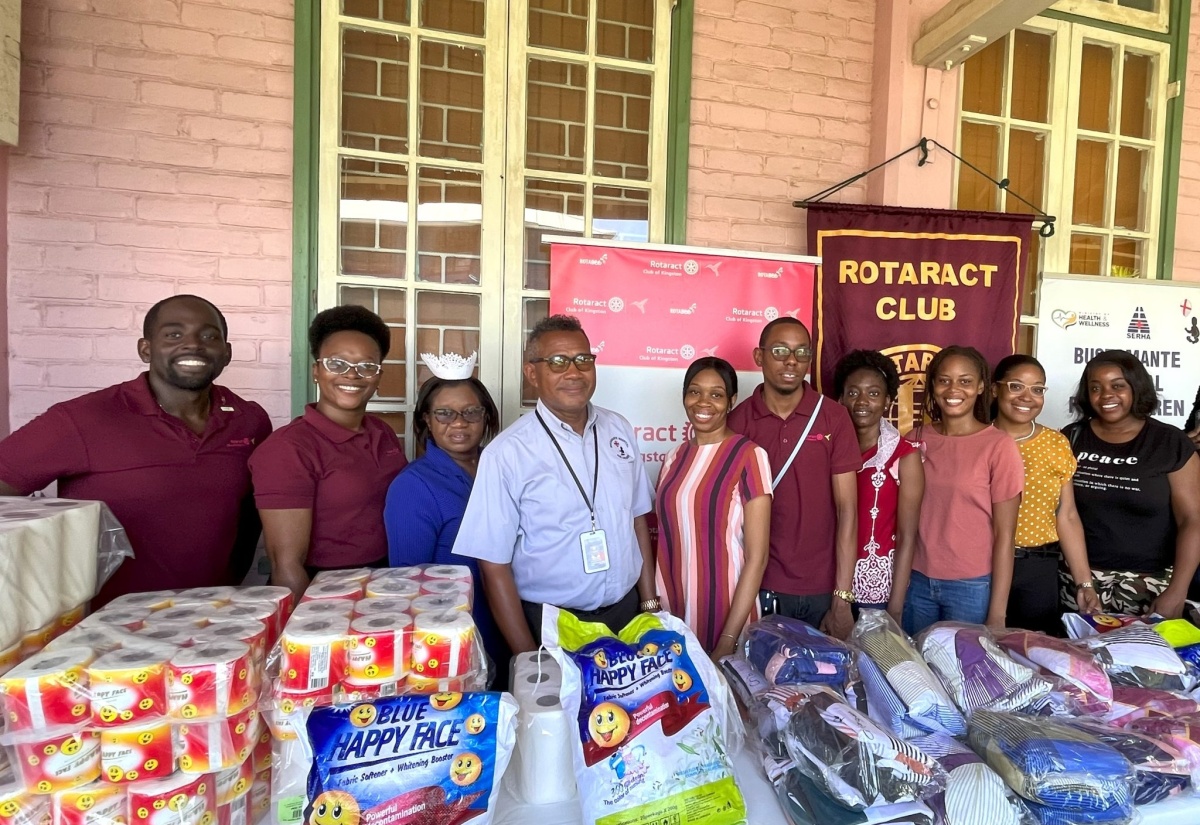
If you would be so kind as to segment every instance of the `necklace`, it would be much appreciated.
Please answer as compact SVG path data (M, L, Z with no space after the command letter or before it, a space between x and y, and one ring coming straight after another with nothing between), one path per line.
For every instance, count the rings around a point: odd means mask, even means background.
M1014 441L1018 443L1026 441L1035 435L1037 426L1036 422L1031 422L1031 428L1028 434L1018 437L1014 436ZM1000 429L994 422L993 427Z

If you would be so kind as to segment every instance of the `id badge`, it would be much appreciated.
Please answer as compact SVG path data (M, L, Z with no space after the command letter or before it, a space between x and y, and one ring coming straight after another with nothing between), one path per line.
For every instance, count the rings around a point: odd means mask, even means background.
M610 566L607 544L604 530L597 529L580 534L580 539L585 573L592 574L607 571Z

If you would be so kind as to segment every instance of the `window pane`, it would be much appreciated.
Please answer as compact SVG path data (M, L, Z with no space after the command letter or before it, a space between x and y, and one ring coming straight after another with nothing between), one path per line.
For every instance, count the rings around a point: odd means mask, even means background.
M592 237L639 243L647 243L649 236L649 192L645 190L625 189L610 187L596 186L593 191L593 206Z
M485 5L483 0L422 0L421 24L427 27L469 35L483 36L485 30Z
M448 158L470 162L482 161L484 105L484 55L481 49L421 40L420 45L421 62L420 153L428 157Z
M961 138L960 153L964 159L994 178L999 178L1000 127L963 121L961 125ZM999 191L996 186L965 164L958 164L958 183L957 208L961 209L989 211L997 209Z
M1120 131L1122 135L1140 138L1151 138L1151 119L1152 105L1150 99L1154 57L1127 52L1124 56L1124 72L1122 84L1121 113L1121 124Z
M523 336L520 343L522 350L534 325L548 316L549 304L548 298L526 298L523 302ZM524 372L522 369L522 406L531 407L535 405L538 397L536 391L524 376Z
M342 91L341 107L342 127L342 145L351 148L396 153L408 152L408 38L389 34L345 28L343 32Z
M595 77L596 87L594 153L594 174L636 180L648 180L650 112L652 76L644 73L629 72L597 68Z
M1013 57L1013 75L1015 79L1011 94L1010 117L1037 122L1047 122L1050 82L1052 35L1022 30L1014 32Z
M375 410L370 410L371 414L381 419L390 426L393 431L400 435L402 440L405 432L407 413L401 412L390 412Z
M421 167L418 172L418 216L417 239L419 280L459 284L480 284L482 196L481 175L477 173L428 167Z
M1104 214L1105 194L1107 187L1108 144L1082 139L1077 141L1076 160L1074 179L1073 223L1100 226L1105 226Z
M1005 68L1005 51L1007 37L993 43L963 62L962 111L1001 116Z
M1139 240L1126 238L1115 237L1113 241L1111 275L1115 277L1142 277L1144 273L1142 267L1144 242Z
M531 169L584 174L586 99L586 65L533 59L529 63L526 130L526 166Z
M653 60L654 18L655 4L646 0L599 0L597 11L596 50L599 55L649 62Z
M1118 152L1118 160L1115 199L1114 226L1129 229L1146 230L1144 195L1146 188L1145 177L1149 167L1150 151L1128 146L1121 146Z
M408 22L409 16L408 0L343 0L341 12L345 15L404 24Z
M1116 0L1118 6L1126 8L1135 9L1148 12L1157 12L1159 0Z
M1103 243L1103 237L1076 233L1071 236L1070 274L1101 275L1101 263Z
M530 45L560 49L583 53L587 47L587 0L530 0L528 24Z
M549 290L550 284L549 245L543 245L541 239L544 234L554 234L585 237L584 216L584 184L530 180L526 180L524 236L524 289Z
M1043 202L1046 135L1043 133L1013 128L1009 134L1009 150L1007 176L1010 183L1009 190L1040 208ZM1014 197L1005 197L1005 212L1028 212L1030 208Z
M388 356L384 360L384 367L376 398L403 402L406 395L406 343L405 338L406 290L351 286L341 286L339 293L339 303L363 306L379 314L392 331Z
M406 278L408 182L406 165L347 158L341 160L341 197L339 203L341 272L345 275L373 276L400 279Z
M1078 84L1080 89L1078 126L1082 129L1104 132L1111 131L1111 104L1113 88L1114 47L1084 42L1082 49L1082 58Z
M445 354L451 352L466 356L479 351L480 307L480 296L473 294L451 293L422 290L417 292L417 353ZM418 363L416 383L418 387L432 375L424 363Z

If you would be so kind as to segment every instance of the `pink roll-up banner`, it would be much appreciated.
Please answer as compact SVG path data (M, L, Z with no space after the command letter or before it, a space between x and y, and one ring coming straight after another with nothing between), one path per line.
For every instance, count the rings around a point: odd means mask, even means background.
M816 258L692 247L633 244L565 237L546 237L551 246L551 282L550 313L578 316L597 357L597 389L592 402L622 414L631 422L652 483L668 453L692 435L682 404L684 374L689 364L700 356L719 356L732 364L739 376L739 400L745 399L762 380L752 356L765 323L782 316L796 317L811 329Z

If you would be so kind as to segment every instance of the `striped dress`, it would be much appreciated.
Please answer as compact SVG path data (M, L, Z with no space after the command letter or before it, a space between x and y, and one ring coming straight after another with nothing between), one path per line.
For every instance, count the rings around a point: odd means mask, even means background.
M731 435L718 444L702 445L686 442L671 452L663 466L658 485L656 507L659 527L657 549L657 586L664 608L684 620L698 637L705 649L711 651L718 643L744 563L744 505L752 499L771 494L770 466L766 452L744 436ZM750 619L757 619L757 604Z

